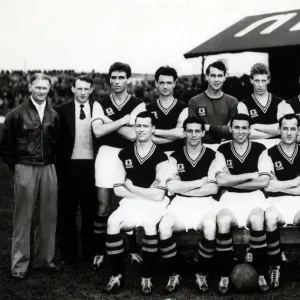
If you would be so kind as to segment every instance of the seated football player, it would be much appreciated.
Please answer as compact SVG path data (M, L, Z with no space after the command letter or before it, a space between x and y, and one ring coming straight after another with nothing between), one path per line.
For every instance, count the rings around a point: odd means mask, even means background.
M124 282L124 249L121 231L130 231L138 227L143 227L145 232L143 240L142 251L143 256L142 271L141 290L143 294L148 295L153 292L152 278L158 256L158 247L157 226L163 215L170 200L165 196L166 188L166 175L169 164L167 156L152 142L152 137L155 130L155 120L153 115L149 112L142 112L137 115L135 124L135 128L137 139L135 143L122 149L119 154L117 177L115 182L114 189L115 194L123 199L120 201L118 209L112 213L108 220L108 224L106 242L106 250L111 262L112 274L109 281L104 287L104 291L110 293L121 287Z
M229 278L233 265L233 251L232 228L239 227L244 227L250 229L250 247L253 254L253 264L257 271L259 276L259 286L262 291L267 291L269 287L265 279L264 274L267 268L266 257L267 248L266 239L266 234L264 228L264 211L268 206L262 190L269 185L270 177L270 159L267 154L266 148L263 144L254 142L249 140L251 119L248 115L242 114L238 114L231 119L230 125L232 134L232 141L220 145L216 153L215 167L216 171L215 175L219 186L224 188L225 192L221 197L219 203L219 212L217 216L216 256L219 261L219 266L221 270L221 279L219 283L218 289L221 294L225 294L228 292Z
M208 171L211 164L215 157L215 152L202 144L202 139L205 133L204 129L205 123L195 117L189 117L184 121L183 126L186 139L186 145L172 153L170 157L170 168L172 176L167 181L167 188L169 192L176 195L169 206L159 225L160 245L161 254L168 270L169 278L166 288L166 292L170 293L175 291L179 287L180 281L180 265L178 257L176 243L173 237L173 232L187 231L191 229L203 232L204 236L198 247L195 280L198 290L204 292L208 291L207 275L209 271L215 248L216 218L216 214L217 202L210 196L218 192L218 187L215 177L211 178Z
M287 114L279 120L279 129L281 140L279 144L274 146L268 150L268 154L272 161L272 169L273 175L268 186L265 190L267 193L267 199L271 207L266 210L265 214L265 218L268 250L267 254L270 268L269 272L271 288L279 288L281 258L280 251L280 235L278 227L287 224L291 224L300 225L300 153L299 146L296 142L297 136L299 132L299 120L295 114Z

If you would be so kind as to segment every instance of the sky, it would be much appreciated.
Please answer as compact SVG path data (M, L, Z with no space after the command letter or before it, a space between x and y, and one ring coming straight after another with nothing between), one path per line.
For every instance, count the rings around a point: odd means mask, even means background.
M129 63L134 73L144 73L153 74L157 68L163 65L174 66L180 75L199 74L201 63L199 59L184 59L183 54L204 42L246 16L268 13L300 9L300 0L211 0L68 0L0 0L0 69L74 69L78 71L89 71L94 70L105 73L113 62L118 61ZM226 58L232 73L242 73L250 68L257 60L266 61L266 56L256 56L245 54L247 56L217 56L217 58ZM208 59L215 60L216 56Z

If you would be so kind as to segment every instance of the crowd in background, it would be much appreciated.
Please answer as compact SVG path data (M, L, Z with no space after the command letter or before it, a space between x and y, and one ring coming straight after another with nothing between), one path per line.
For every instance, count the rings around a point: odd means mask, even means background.
M5 114L10 110L18 105L28 98L29 94L28 88L29 76L41 70L31 70L26 72L22 71L6 71L2 70L0 73L0 116ZM78 73L73 70L53 70L43 72L52 77L52 88L49 94L48 101L54 106L73 99L74 96L71 90L72 83L75 78L83 73ZM178 79L174 94L175 97L187 103L189 99L205 90L207 88L205 81L202 85L200 75L198 76L182 76ZM158 94L155 88L154 76L150 80L146 75L143 77L139 76L139 79L133 80L133 82L129 87L129 92L147 103L151 102L158 98ZM223 87L223 91L240 99L252 92L249 76L244 75L240 78L234 77L227 77L226 81ZM100 99L104 96L110 93L110 87L108 75L99 73L92 71L89 75L95 80L95 89L92 95L92 99Z

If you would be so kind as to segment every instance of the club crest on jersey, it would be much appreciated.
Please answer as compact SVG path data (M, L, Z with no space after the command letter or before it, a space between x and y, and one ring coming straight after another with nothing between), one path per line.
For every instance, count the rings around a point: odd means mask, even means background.
M184 164L177 164L177 169L179 174L180 173L185 172L185 169Z
M231 168L232 169L233 168L233 164L232 160L226 160L227 168L230 169Z
M274 164L277 171L282 170L284 169L281 161L276 161Z
M133 164L131 159L127 159L126 161L125 159L125 167L126 169L133 168Z
M156 111L152 111L151 113L153 114L156 119L158 119L158 115Z
M107 115L109 116L114 114L114 112L112 108L107 108L106 111Z
M251 119L252 118L258 117L258 113L257 113L256 109L253 109L249 111Z
M198 112L200 117L207 116L207 111L206 107L200 107L199 109L198 107Z

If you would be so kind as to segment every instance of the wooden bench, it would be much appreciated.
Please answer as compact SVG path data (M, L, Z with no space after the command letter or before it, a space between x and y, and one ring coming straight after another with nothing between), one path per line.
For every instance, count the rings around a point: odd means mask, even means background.
M300 247L300 226L287 226L280 228L281 240L281 244L287 247ZM202 234L197 232L194 230L190 230L187 232L175 233L174 235L177 243L179 246L188 247L196 246L202 238ZM241 228L233 230L233 239L235 245L247 245L249 241L249 231L245 229L239 229ZM142 238L144 233L142 229L137 229L137 240L139 245L143 244L142 243Z

